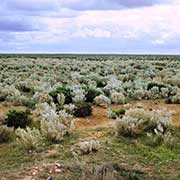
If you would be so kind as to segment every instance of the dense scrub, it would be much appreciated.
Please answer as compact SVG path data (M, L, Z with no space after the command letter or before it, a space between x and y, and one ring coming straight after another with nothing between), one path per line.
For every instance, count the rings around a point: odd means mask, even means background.
M48 58L42 58L29 57L17 58L9 56L0 58L0 103L7 107L13 105L27 106L25 107L30 110L23 111L17 110L11 110L0 119L0 143L7 143L11 142L22 152L38 154L42 154L47 152L49 147L59 147L61 154L56 157L68 162L75 160L80 163L84 161L82 157L86 155L87 159L93 155L91 160L86 161L93 163L93 167L98 168L91 171L83 170L80 165L79 169L81 172L77 178L102 179L116 179L121 178L128 179L151 179L148 175L137 171L124 168L115 163L98 167L95 163L100 164L103 157L109 161L112 155L112 161L118 160L118 155L123 156L121 151L132 153L129 144L134 145L134 149L137 153L141 153L150 156L158 156L164 155L170 162L172 157L176 160L177 150L179 147L178 139L179 135L173 126L172 119L172 112L154 109L146 110L139 105L135 108L130 108L129 103L133 100L153 100L160 99L169 104L180 104L180 58L173 56L84 56L68 56ZM78 119L83 117L84 121L88 121L88 116L93 115L93 108L97 106L107 109L108 113L103 115L110 119L114 119L114 128L106 130L101 130L105 134L102 141L91 139L83 140L83 133L76 130L75 124ZM116 109L109 109L110 105L120 105L124 108ZM156 154L152 148L157 148ZM89 129L88 132L84 132L88 137ZM97 163L94 157L98 159ZM167 155L163 154L166 151Z

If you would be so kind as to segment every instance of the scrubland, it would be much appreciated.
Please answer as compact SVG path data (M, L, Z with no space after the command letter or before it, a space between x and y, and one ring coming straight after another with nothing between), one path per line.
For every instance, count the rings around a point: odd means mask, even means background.
M73 55L69 56L23 55L13 56L1 56L0 61L0 162L0 177L9 180L44 180L48 179L79 180L116 180L158 179L171 180L180 179L180 56L99 56Z

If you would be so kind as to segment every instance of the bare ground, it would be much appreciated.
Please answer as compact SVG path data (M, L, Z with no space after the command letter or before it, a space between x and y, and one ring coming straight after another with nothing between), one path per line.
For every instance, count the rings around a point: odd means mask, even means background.
M108 108L116 109L123 108L123 106L121 105L112 105L107 108L103 107L98 107L94 106L93 109L93 115L86 118L79 118L76 123L76 128L81 130L90 129L103 128L108 127L112 127L114 123L114 120L109 120L107 116L107 112ZM172 117L174 126L175 125L180 125L180 104L165 104L163 101L159 100L144 100L142 101L135 101L131 102L131 107L135 107L138 102L142 103L143 108L147 110L155 110L159 109L160 110L164 109L168 111L172 112Z

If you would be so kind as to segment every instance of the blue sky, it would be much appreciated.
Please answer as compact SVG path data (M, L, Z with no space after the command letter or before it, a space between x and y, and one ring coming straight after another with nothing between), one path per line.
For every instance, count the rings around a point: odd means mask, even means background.
M180 54L180 0L87 0L15 0L1 0L0 9L0 52L3 53L84 53L133 53L137 54L141 53L156 54Z

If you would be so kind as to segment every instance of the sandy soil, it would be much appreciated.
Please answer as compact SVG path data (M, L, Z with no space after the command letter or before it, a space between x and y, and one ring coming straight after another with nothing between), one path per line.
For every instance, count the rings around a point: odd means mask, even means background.
M15 106L11 105L5 106L2 104L0 104L0 116L5 116L5 115L8 111L12 109L19 110L26 110L27 108L23 106Z
M101 127L101 128L105 127L109 127L113 126L114 122L114 120L111 120L107 118L107 112L108 108L98 107L94 106L93 109L93 115L86 118L79 118L76 123L76 128L83 130L86 129L95 129ZM172 112L173 120L173 124L176 125L180 125L180 104L165 104L163 101L159 100L145 100L141 101L135 101L131 102L131 107L134 108L135 108L137 103L142 103L143 108L147 110L159 109L160 110L165 109ZM112 105L108 107L114 109L123 108L123 106L121 105Z
M93 108L93 115L85 118L79 118L76 122L75 124L76 128L81 129L79 130L90 129L94 129L101 128L112 127L115 121L107 118L107 112L108 108L116 109L120 108L124 108L123 107L122 105L112 105L107 108L103 107L99 107L95 106ZM136 105L136 104L140 102L142 104L143 108L148 110L155 109L166 109L167 111L171 111L173 116L173 121L174 125L180 125L180 104L166 104L161 100L145 100L141 101L135 101L131 102L131 106L133 109ZM4 116L10 109L25 110L26 108L22 106L15 106L9 105L11 106L5 106L2 104L0 104L0 116Z

